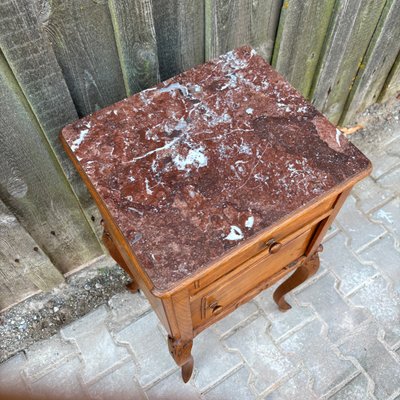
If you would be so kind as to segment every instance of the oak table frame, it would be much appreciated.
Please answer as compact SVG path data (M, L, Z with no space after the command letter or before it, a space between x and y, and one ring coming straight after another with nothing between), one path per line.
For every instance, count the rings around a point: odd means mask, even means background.
M133 278L129 288L133 291L139 289L145 294L168 333L168 342L169 350L176 363L181 367L183 380L187 383L193 371L193 359L191 352L194 337L202 331L254 297L263 290L291 274L274 292L273 297L281 311L287 311L291 306L285 301L285 295L316 273L319 267L319 253L322 249L321 243L326 233L354 185L369 174L371 170L370 164L359 173L344 181L306 205L249 238L239 246L224 254L210 265L183 279L176 285L166 290L159 290L142 268L135 254L104 201L85 172L65 138L61 135L61 140L65 149L83 179L101 212L104 226L103 241L113 259Z

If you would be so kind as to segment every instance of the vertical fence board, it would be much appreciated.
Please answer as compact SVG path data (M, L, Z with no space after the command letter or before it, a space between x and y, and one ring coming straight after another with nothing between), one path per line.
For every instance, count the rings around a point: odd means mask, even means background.
M0 158L0 196L9 209L16 215L21 224L38 244L61 272L66 272L93 259L102 254L100 245L85 217L49 146L5 60L0 53L0 146L2 154Z
M158 53L161 79L164 80L194 66L204 62L204 0L153 0L153 12L157 41Z
M40 247L19 223L16 218L7 208L4 203L0 199L0 310L5 308L18 301L35 292L39 289L44 291L50 289L64 281L62 274L55 267L44 253Z
M47 6L49 10L48 20L44 26L51 42L58 61L61 67L67 84L79 115L86 115L124 98L126 94L122 71L120 66L111 18L107 2L103 0L96 1L88 0L47 0Z
M385 82L381 93L380 94L378 100L380 102L384 102L400 94L400 53L399 51L395 62L391 69Z
M245 44L250 44L268 61L271 59L282 1L270 0L206 0L206 39L205 48L206 59L213 58L228 51Z
M81 201L85 204L92 204L90 196L69 159L62 148L58 136L61 129L67 124L78 118L75 108L60 68L58 64L53 51L41 26L46 20L46 13L34 8L35 3L28 0L18 0L6 1L0 0L0 47L5 56L35 115L74 189Z
M334 13L324 46L323 53L317 70L318 74L315 78L312 98L315 106L327 115L332 122L337 123L341 116L354 79L377 24L386 0L344 0L336 2Z
M113 23L116 41L124 79L126 91L128 95L138 92L155 84L159 81L159 72L156 37L155 32L153 18L152 4L150 0L138 0L133 2L126 0L109 0L109 6Z
M366 54L360 67L344 110L344 117L340 123L346 124L350 123L356 114L363 111L368 105L376 102L391 68L396 60L396 56L400 50L400 2L397 0L388 0L381 17Z
M300 91L303 95L307 97L310 91L313 78L328 27L335 0L309 0L303 1L289 0L285 0L282 9L277 38L274 51L272 64L278 71L288 79L290 83Z

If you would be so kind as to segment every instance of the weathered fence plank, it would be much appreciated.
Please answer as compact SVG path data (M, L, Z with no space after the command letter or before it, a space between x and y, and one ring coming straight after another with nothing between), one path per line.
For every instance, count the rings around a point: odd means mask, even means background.
M70 91L79 115L86 115L126 97L125 87L117 50L111 18L107 2L103 0L98 1L86 0L45 0L49 11L48 19L44 27L48 35Z
M400 53L399 51L395 62L391 69L389 74L386 80L381 93L378 99L379 102L384 102L400 94Z
M32 294L39 290L48 290L65 281L62 275L56 268L44 253L40 247L19 223L15 216L8 210L4 203L0 199L0 310L11 305Z
M157 42L158 54L161 80L164 80L196 65L201 64L204 60L204 0L153 0L153 12Z
M152 2L149 0L139 0L135 1L123 0L109 0L109 6L113 23L116 41L127 94L130 95L154 85L159 81L159 72L156 37L153 19Z
M386 0L342 0L335 3L334 13L327 36L315 79L311 95L315 106L327 115L332 122L337 123L341 116L355 76L373 34Z
M263 57L269 61L272 55L282 2L281 0L206 0L206 38L205 49L206 59L213 58L228 51L245 44L252 45Z
M61 272L66 272L83 264L102 254L100 245L85 217L42 132L5 60L0 53L0 146L2 155L0 159L0 196L9 209L16 215L21 224L38 244Z
M285 0L282 9L274 51L272 65L283 75L306 97L309 95L316 68L334 6L335 0L309 0L303 1L289 0Z
M400 2L397 0L388 0L386 4L365 56L361 64L345 107L344 117L340 123L346 124L350 123L354 117L356 113L363 111L368 105L376 102L382 89L386 79L396 59L396 55L400 50Z
M0 0L0 47L5 56L37 119L53 149L76 193L84 205L93 203L91 198L73 166L61 146L58 135L62 127L78 118L75 108L62 73L50 44L41 26L46 23L47 14L46 10L37 9L34 2L27 0L14 0L8 1Z

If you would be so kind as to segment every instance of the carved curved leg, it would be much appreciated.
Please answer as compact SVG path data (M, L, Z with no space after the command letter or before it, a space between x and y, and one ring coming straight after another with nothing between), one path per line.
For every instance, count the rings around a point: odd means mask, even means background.
M284 296L289 292L307 280L311 276L315 274L319 268L320 263L319 259L318 252L322 251L322 245L320 245L316 253L304 260L304 261L291 276L278 287L273 294L273 298L282 312L289 310L291 307L291 305L285 301Z
M139 289L137 284L134 279L129 269L119 251L112 240L112 239L109 233L104 229L102 237L102 240L105 246L109 252L111 256L121 268L123 268L131 278L132 279L132 283L128 284L127 287L131 292L135 292Z
M177 340L171 337L168 337L168 344L169 350L176 363L181 367L182 380L186 383L188 382L191 376L193 371L194 361L191 352L193 341L191 340L184 341L179 339Z

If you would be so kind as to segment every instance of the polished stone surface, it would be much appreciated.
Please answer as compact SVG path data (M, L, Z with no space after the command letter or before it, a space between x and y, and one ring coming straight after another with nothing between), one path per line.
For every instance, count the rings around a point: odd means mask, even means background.
M157 288L161 290L171 288L184 278L193 274L256 234L327 193L336 186L370 168L369 161L321 114L250 48L243 47L97 112L65 127L62 134L89 179L107 206L116 223L127 239L143 268Z

